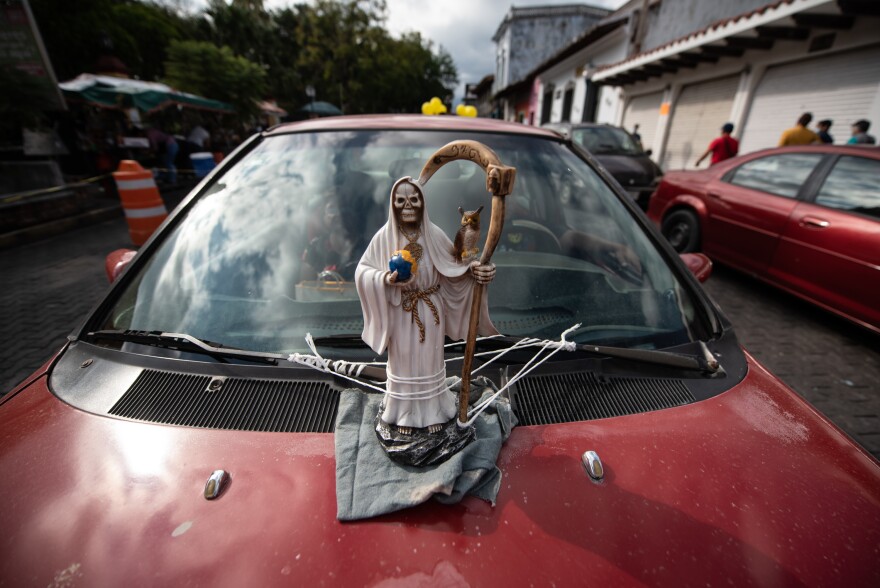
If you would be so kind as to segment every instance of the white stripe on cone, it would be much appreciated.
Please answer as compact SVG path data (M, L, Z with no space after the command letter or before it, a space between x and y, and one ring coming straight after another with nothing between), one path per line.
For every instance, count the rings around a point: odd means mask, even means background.
M155 188L156 186L154 179L150 178L144 178L146 179L132 180L116 180L118 190L132 190L148 188Z
M135 209L123 208L126 218L144 218L158 216L168 214L164 205L155 207Z

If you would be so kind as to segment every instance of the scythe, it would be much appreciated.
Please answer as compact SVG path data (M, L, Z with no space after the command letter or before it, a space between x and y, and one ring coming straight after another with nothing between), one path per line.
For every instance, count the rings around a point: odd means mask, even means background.
M469 160L480 166L487 174L486 187L491 196L491 210L490 223L485 245L480 260L480 264L488 264L502 234L505 212L505 197L512 192L516 174L516 168L504 166L493 150L480 142L468 140L452 141L434 153L425 164L418 179L418 184L424 186L433 174L447 163L457 160ZM462 379L459 402L459 425L466 423L470 382L470 375L476 343L480 310L484 288L481 284L477 283L474 288L469 320L469 324L462 370Z

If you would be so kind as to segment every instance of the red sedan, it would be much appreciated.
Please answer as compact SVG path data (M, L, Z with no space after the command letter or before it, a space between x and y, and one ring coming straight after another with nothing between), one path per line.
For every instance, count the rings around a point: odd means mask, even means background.
M284 125L254 136L213 170L138 251L111 254L107 266L112 289L46 364L0 400L0 586L384 586L880 586L880 464L741 348L733 327L616 181L586 153L548 131L514 123L449 116L373 116L318 119ZM393 219L392 187L452 142L479 141L517 171L493 261L498 272L485 293L490 319L502 335L476 341L478 372L471 390L507 389L479 418L477 440L443 464L421 468L394 464L377 445L375 420L392 373L363 339L365 320L357 289L358 268L373 235ZM422 199L424 227L435 235L460 231L462 213L488 202L487 174L473 161L454 161L432 176ZM463 342L436 348L443 356L442 380L462 373ZM399 301L393 312L419 354L418 324ZM426 244L422 266L451 253L402 234L391 238ZM432 292L412 301L429 329ZM688 260L698 277L709 274L702 255ZM391 283L375 299L395 303ZM414 435L396 428L404 444Z
M880 333L880 307L877 303L880 290L880 148L829 145L792 147L765 150L730 159L705 170L668 172L652 198L647 213L678 252L702 251L715 260L751 274L871 330Z

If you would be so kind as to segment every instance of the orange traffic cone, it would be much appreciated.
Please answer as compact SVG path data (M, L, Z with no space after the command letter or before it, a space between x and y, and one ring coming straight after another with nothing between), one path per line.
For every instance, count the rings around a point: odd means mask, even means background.
M137 162L133 160L122 160L120 164L118 170L112 174L115 180L129 228L129 232L134 245L139 246L143 244L168 215L151 172L146 170Z

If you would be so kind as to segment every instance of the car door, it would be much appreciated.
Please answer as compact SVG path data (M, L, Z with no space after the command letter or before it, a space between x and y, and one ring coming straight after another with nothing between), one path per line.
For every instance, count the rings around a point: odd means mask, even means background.
M769 271L773 279L826 307L872 325L880 325L880 193L880 157L863 157L855 155L842 155L832 163L826 177L816 184L811 200L797 204L786 226Z
M824 156L820 153L789 153L772 154L750 160L724 174L721 178L709 182L706 187L708 216L703 236L703 248L708 255L747 271L763 274L769 266L781 235L808 179Z

